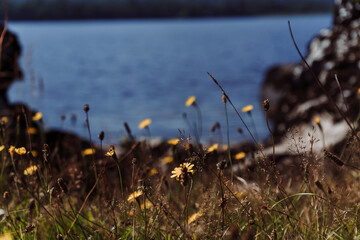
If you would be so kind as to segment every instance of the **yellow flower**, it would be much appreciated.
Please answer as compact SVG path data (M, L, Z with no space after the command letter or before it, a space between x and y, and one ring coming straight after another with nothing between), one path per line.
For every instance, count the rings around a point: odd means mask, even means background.
M315 117L313 120L316 124L320 124L320 118L319 117Z
M196 97L195 96L191 96L186 100L185 104L186 106L190 106L193 105L196 99Z
M4 233L6 234L1 234L0 236L0 240L13 240L13 235L10 233Z
M143 203L140 205L141 209L145 209L144 208L148 209L154 206L153 205L149 200L146 200L145 203Z
M83 149L82 154L84 156L86 156L95 154L95 149L93 148L88 148L84 150Z
M24 175L33 175L37 170L38 169L36 165L31 165L33 166L30 166L24 170Z
M216 144L218 143L214 144L208 148L208 152L212 152L218 149L218 144Z
M163 163L167 164L173 162L173 157L171 156L167 156L162 159Z
M112 157L115 153L113 145L112 147L111 145L109 150L105 155L105 156Z
M147 127L151 124L152 120L149 118L147 118L145 119L139 123L138 127L140 128L138 129L142 129Z
M1 122L5 124L8 122L8 117L4 116L2 117L1 118Z
M176 138L168 140L168 144L176 146L174 145L177 145L179 143L180 139Z
M0 147L0 152L4 150L5 148L4 144L3 146L2 144Z
M37 133L37 129L33 127L29 127L31 128L28 128L28 134L36 134Z
M142 190L138 190L129 195L129 196L127 200L129 202L133 201L142 195L143 195L143 191Z
M180 166L175 168L171 173L174 174L170 177L172 178L176 178L176 180L180 180L180 176L183 174L193 174L195 170L193 169L194 165L195 164L193 164L186 162L182 164L180 164Z
M158 174L158 172L156 168L152 168L149 173L149 176L152 176Z
M11 145L8 150L9 153L12 154L15 152L15 147Z
M41 120L43 116L41 112L39 112L35 113L35 114L32 118L33 121L40 121Z
M360 94L360 88L358 88L358 94Z
M251 112L253 109L253 105L248 105L242 108L242 112Z
M235 159L238 160L245 158L246 155L245 152L240 152L235 155Z
M36 150L32 150L31 152L33 157L37 157L38 153Z
M238 192L234 195L238 198L243 198L241 197L246 196L247 193L244 191L240 191Z
M190 224L195 221L204 214L203 213L203 212L200 211L200 212L195 213L188 218L188 224Z
M19 148L15 148L15 150L14 150L18 155L22 155L26 154L26 148L25 147L21 147Z

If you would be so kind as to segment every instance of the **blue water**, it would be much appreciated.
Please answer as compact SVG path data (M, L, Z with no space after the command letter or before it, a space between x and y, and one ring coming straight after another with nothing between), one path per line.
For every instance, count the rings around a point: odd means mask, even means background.
M10 90L9 94L11 102L26 102L33 108L44 113L45 124L47 128L60 128L73 131L83 136L88 136L84 124L83 104L90 104L90 125L94 137L103 129L107 143L118 143L124 133L123 122L127 121L137 137L146 133L136 127L143 118L152 118L150 127L151 135L166 138L179 137L177 128L189 133L189 129L181 114L186 112L191 122L196 121L196 111L192 107L187 108L184 103L189 96L195 95L203 117L203 141L209 141L210 128L216 121L220 122L224 135L226 124L221 92L205 72L210 72L218 79L234 103L239 109L248 104L254 104L253 114L260 138L265 138L268 134L259 97L259 90L266 70L276 64L288 62L298 62L299 58L289 36L287 21L291 21L294 34L304 54L308 41L322 29L330 26L332 19L330 15L309 15L305 16L292 16L214 19L164 20L137 20L61 22L10 22L9 29L18 34L23 50L21 62L25 75L24 81L15 83ZM228 107L230 126L230 137L232 141L239 141L243 139L235 130L242 125L232 109ZM69 119L72 114L77 114L77 122L73 125ZM252 126L249 117L244 114L244 119ZM63 123L59 117L64 114L67 118ZM39 87L43 83L43 89Z

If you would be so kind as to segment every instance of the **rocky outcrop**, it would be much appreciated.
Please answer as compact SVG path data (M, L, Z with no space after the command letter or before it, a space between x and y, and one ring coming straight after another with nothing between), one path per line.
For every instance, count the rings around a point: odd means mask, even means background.
M345 138L349 128L343 118L331 103L318 85L305 65L301 62L297 64L286 64L274 67L268 70L262 88L261 95L263 99L268 98L271 103L269 114L277 141L280 144L289 128L297 128L299 133L306 138L309 132L312 132L312 127L317 125L312 120L319 116L324 136L318 135L319 141L325 141L326 147L334 146ZM360 83L360 2L345 0L335 0L333 25L331 29L324 29L309 43L306 55L306 60L328 93L351 122L354 122L359 112L359 97L358 90ZM286 151L287 147L278 145L278 152ZM337 84L335 75L338 79L341 87ZM324 146L318 143L319 149ZM320 129L316 127L318 134Z

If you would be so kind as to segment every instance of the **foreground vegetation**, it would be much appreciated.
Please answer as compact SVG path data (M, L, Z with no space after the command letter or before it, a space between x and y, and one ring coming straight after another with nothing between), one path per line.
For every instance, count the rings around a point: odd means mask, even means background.
M90 147L71 154L81 156L78 162L68 165L64 162L57 163L62 152L50 148L45 142L37 152L32 146L31 139L37 134L41 136L43 132L41 112L29 117L25 136L30 137L24 146L16 144L22 141L7 142L5 136L10 127L6 117L1 118L1 144L0 148L1 172L0 239L231 239L354 239L359 238L359 159L360 143L357 136L349 134L340 156L326 150L320 153L312 151L315 144L321 144L321 139L314 138L314 132L322 131L320 118L315 120L313 132L309 133L309 139L301 139L294 133L289 139L290 150L296 153L281 158L273 154L265 154L264 147L257 142L253 134L256 126L249 127L238 112L239 117L251 136L251 141L234 148L215 139L210 139L211 145L207 147L199 142L201 135L201 112L194 96L185 101L187 106L194 107L198 115L190 135L180 132L180 137L157 145L152 144L150 135L151 119L145 119L138 127L144 129L145 139L135 140L128 125L124 125L128 135L122 143L105 150L101 149L105 133L100 133L98 147L90 140ZM226 119L229 106L233 106L230 99L222 89ZM86 122L90 132L89 106L85 105ZM265 115L271 109L269 100L263 103ZM218 123L210 130L213 135L222 128ZM252 106L246 106L242 110L251 117ZM34 130L33 126L38 126L38 130Z

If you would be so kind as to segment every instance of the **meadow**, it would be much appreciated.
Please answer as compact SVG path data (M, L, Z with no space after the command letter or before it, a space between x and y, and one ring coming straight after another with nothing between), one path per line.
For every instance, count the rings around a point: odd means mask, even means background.
M151 119L146 119L137 126L143 130L144 138L136 139L127 123L123 124L128 137L106 149L101 144L106 136L101 132L97 139L92 139L89 114L92 106L84 105L84 113L89 134L88 145L66 153L58 138L54 144L47 144L42 123L42 113L24 113L25 129L16 124L15 139L7 137L11 127L6 116L1 118L0 154L2 163L0 178L1 197L0 220L0 240L15 239L357 239L360 235L358 231L359 223L359 142L356 129L349 127L348 138L344 141L342 151L335 153L325 149L321 152L315 152L312 147L324 141L313 136L316 131L321 132L321 119L315 119L308 139L302 139L292 132L289 138L289 156L276 156L275 143L270 138L264 146L257 141L255 123L243 121L246 114L251 118L252 105L246 106L239 112L219 82L210 73L209 76L220 89L218 98L224 103L224 118L228 121L228 111L235 111L245 131L251 136L249 140L237 145L230 144L228 126L213 125L210 135L214 136L207 145L200 142L201 136L205 131L202 127L201 107L193 95L184 102L197 113L197 119L187 119L191 133L179 130L179 137L155 144L151 139ZM271 110L271 101L264 100L263 109L270 137L272 133L266 114ZM220 136L223 131L225 141Z

